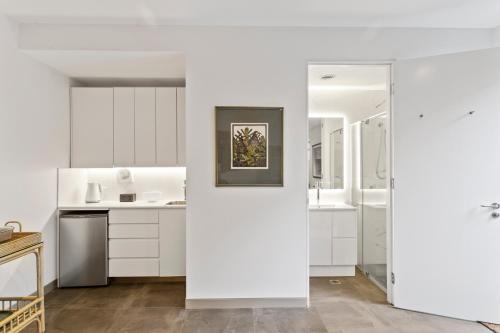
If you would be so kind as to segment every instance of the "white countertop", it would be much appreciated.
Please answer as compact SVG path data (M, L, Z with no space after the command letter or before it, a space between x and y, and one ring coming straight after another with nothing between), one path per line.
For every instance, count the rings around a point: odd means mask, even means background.
M357 208L353 206L343 203L336 203L334 204L323 204L317 205L319 204L313 204L309 205L309 210L356 210Z
M98 203L79 203L65 204L58 206L58 210L95 210L118 209L181 209L185 209L187 205L166 205L167 200L164 200L155 202L140 201L130 202L108 201L102 201Z

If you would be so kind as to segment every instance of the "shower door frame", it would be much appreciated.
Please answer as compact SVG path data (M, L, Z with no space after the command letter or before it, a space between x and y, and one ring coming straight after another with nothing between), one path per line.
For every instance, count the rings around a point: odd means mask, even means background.
M394 98L394 67L395 59L383 61L338 61L333 60L317 61L309 61L306 66L306 73L309 73L309 65L339 65L364 66L375 65L386 66L389 72L387 86L387 90L388 108L387 112L389 133L386 144L387 152L387 156L388 176L386 180L387 197L386 220L386 240L387 248L386 252L387 260L387 282L386 293L388 302L393 304L393 283L392 278L393 256L393 229L394 223L393 219L394 185L394 153L393 149L394 145L394 130L393 121L394 107L393 102ZM307 78L306 92L307 100L309 102L309 81ZM307 230L309 230L309 208L307 214L307 222L308 226ZM307 101L307 117L309 116L309 107ZM309 243L308 245L308 258L309 256ZM345 187L345 178L344 185ZM308 274L309 276L309 267Z

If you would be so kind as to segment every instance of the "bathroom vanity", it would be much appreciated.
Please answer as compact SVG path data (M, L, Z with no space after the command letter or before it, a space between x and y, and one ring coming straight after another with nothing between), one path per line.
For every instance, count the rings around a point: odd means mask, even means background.
M309 206L309 254L310 276L354 276L357 259L357 209L352 206L344 204L339 204L335 205Z

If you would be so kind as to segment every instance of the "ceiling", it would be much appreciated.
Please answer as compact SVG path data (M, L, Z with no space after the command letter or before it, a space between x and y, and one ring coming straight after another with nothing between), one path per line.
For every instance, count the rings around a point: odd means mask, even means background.
M320 64L316 65L309 65L308 70L308 82L310 90L386 90L386 79L388 74L386 66L370 65L337 65ZM334 75L334 79L322 79L322 75L328 75L330 74Z
M308 73L309 91L309 112L311 116L317 117L348 116L352 122L359 120L359 118L371 114L379 113L386 110L387 88L390 76L389 67L382 65L334 65L322 64L320 65L310 65ZM333 75L334 77L326 80L321 78L324 75Z
M493 28L500 25L500 1L494 0L317 0L177 0L0 0L0 11L22 22L67 23L137 24L154 25L219 25L242 26L320 26L343 27L411 27L464 28Z
M72 78L81 79L94 78L92 79L107 78L121 79L119 78L134 79L176 79L185 78L185 58L183 54L178 52L132 52L110 51L72 51L50 50L27 50L23 51L39 61Z

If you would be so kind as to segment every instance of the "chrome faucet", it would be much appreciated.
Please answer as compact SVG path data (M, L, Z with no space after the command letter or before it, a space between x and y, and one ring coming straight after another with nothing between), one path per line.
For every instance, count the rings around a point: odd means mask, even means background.
M321 181L317 180L319 181L316 181L316 195L317 203L319 206L320 200L320 193L321 185Z

